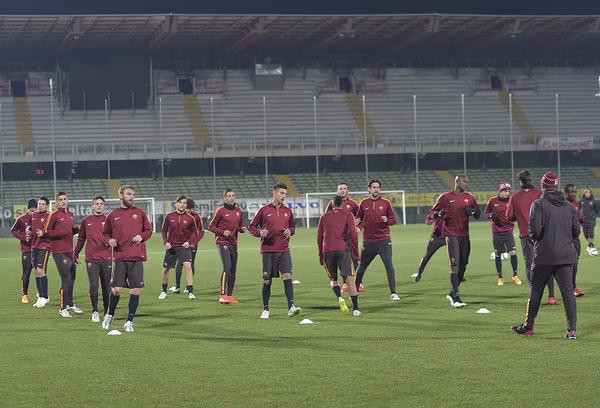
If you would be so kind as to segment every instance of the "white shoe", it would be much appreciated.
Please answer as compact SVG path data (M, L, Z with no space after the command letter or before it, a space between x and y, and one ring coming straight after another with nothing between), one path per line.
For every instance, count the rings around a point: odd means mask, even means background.
M66 308L64 309L59 310L59 315L62 317L68 318L72 317L68 310Z
M100 322L99 313L96 311L95 310L92 314L91 318L92 322L96 323Z
M449 301L452 306L454 306L454 300L452 296L448 294L447 296L446 294L446 299Z
M49 300L50 299L40 297L38 300L37 305L36 307L41 308L45 307L48 304Z
M124 325L124 330L127 332L134 332L134 328L133 323L132 321L126 321Z
M261 314L260 319L268 319L269 317L269 310L265 310L267 309L263 310Z
M188 298L191 299L196 299L196 295L195 297L194 293L188 293Z
M461 308L467 305L466 303L461 300L459 296L456 296L454 299L454 301L453 306L456 308Z
M360 310L354 310L353 312L353 316L356 317L362 316L360 315L362 314Z
M392 301L399 301L400 299L400 297L395 293L393 293L391 294L389 299Z
M301 312L301 308L294 305L292 305L292 306L288 311L288 317L292 317L300 314Z
M188 289L187 288L183 290L184 295L185 294L188 294Z
M164 300L167 296L167 292L162 291L159 295L158 299L160 300Z
M36 302L32 305L33 307L37 308L39 307L40 299L39 297L38 297Z
M105 330L109 330L114 317L113 315L105 314L104 317L102 324L102 328Z
M67 306L67 310L69 310L77 314L81 314L83 313L82 310L75 305L71 306Z
M176 292L174 291L178 288L174 287L172 287L168 289L172 292Z

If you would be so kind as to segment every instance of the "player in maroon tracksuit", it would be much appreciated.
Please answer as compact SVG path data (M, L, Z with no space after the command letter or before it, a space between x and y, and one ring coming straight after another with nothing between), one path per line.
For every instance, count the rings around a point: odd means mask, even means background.
M48 292L47 264L51 246L49 237L37 234L38 229L42 232L50 215L47 210L49 203L49 198L42 196L37 200L38 210L32 213L31 218L31 228L33 240L32 242L31 261L36 274L36 283L39 295L38 300L33 306L40 308L45 306L49 301Z
M399 300L399 296L396 293L395 273L392 260L392 245L389 227L395 224L395 219L393 207L390 201L380 196L381 184L379 180L371 180L368 185L369 193L369 197L362 200L359 205L359 210L356 216L358 222L358 226L363 230L363 246L360 263L357 271L356 286L360 287L362 280L367 268L378 254L383 262L385 267L390 291L390 300L395 301Z
M292 274L292 261L289 249L289 239L295 232L295 223L292 210L284 204L287 193L287 186L283 183L279 183L274 186L271 203L261 207L253 218L248 229L253 236L261 238L261 244L263 284L262 294L263 300L263 310L260 319L269 319L269 303L272 279L281 276L288 305L288 316L292 317L301 313L301 308L295 306L293 297Z
M577 189L576 185L572 184L567 184L564 189L566 199L574 208L580 225L583 225L585 222L584 218L581 212L579 200L578 202L577 197ZM577 276L579 258L581 255L581 242L578 236L574 241L574 245L576 252L577 257L575 262L573 266L573 291L575 296L578 297L584 296L584 292L577 288L576 281L576 274Z
M59 315L62 317L71 317L69 310L79 314L83 312L74 304L73 297L73 290L76 277L76 266L73 259L73 235L78 233L78 229L74 224L74 218L72 213L68 209L68 199L67 194L63 192L59 192L56 198L57 210L53 211L50 215L43 231L37 230L38 237L41 234L50 238L52 255L61 278L60 301Z
M224 193L224 204L216 209L212 219L208 226L208 230L214 233L217 247L222 262L223 268L220 278L220 292L219 303L224 304L235 304L239 303L233 296L233 292L236 276L238 254L237 247L237 241L238 233L244 233L245 229L243 222L241 209L236 205L235 198L235 192L228 188Z
M92 214L83 218L80 226L77 243L74 252L74 258L75 264L79 264L79 255L85 243L85 260L89 282L89 295L92 308L92 322L99 322L98 305L98 294L99 286L101 286L102 293L103 309L105 315L108 311L110 292L110 282L112 271L111 252L103 237L103 229L107 218L104 213L105 205L105 199L101 196L97 196L92 199Z
M452 290L447 297L453 307L464 307L466 304L461 299L459 295L459 286L463 279L469 259L470 251L469 226L469 217L473 216L476 219L480 219L481 211L477 202L474 196L466 191L468 187L469 181L465 175L458 175L455 179L455 188L452 190L441 195L430 211L444 211L443 235L446 236L451 271L450 278Z
M512 280L518 285L522 283L518 276L518 265L515 242L513 233L514 225L512 221L507 218L506 210L507 210L511 192L511 186L507 182L500 185L498 195L489 199L486 208L484 212L486 217L491 220L495 263L498 279L498 286L504 285L504 281L502 273L502 262L501 255L504 253L509 253L511 258L511 264L513 272Z
M341 311L349 314L349 310L342 295L338 281L338 269L349 290L353 306L353 313L357 318L361 314L358 306L357 291L353 277L354 273L351 261L351 256L359 259L358 248L358 239L354 217L350 211L344 209L343 197L338 195L332 201L332 209L321 216L318 227L317 240L320 262L325 268L329 277L332 289L337 298ZM348 248L347 237L350 237L352 256Z
M534 252L534 242L528 233L529 225L529 215L531 206L542 194L541 190L535 188L532 184L532 176L528 169L523 169L517 175L520 185L520 190L512 195L509 200L506 215L507 219L511 221L516 221L519 228L519 237L521 242L521 246L526 266L526 275L530 288L532 280L531 275ZM555 305L554 290L554 279L551 275L547 283L549 294L549 304Z
M143 209L135 207L135 188L130 185L122 185L118 192L121 202L120 206L109 213L103 231L104 240L113 250L115 264L111 284L112 288L108 312L105 316L102 325L102 329L109 330L123 288L129 288L129 308L127 320L124 326L125 332L134 332L133 321L139 303L140 289L144 287L143 262L147 260L147 255L145 242L152 236L152 229L147 216Z
M201 217L198 213L194 211L195 205L194 200L190 198L186 198L186 212L194 218L198 231L199 237L198 242L203 239L204 233L204 225ZM183 265L180 263L178 263L175 270L176 282L176 286L171 288L172 293L180 293L180 285L182 273ZM190 247L192 259L191 264L192 271L192 275L196 274L195 273L195 259L197 252L198 243ZM183 291L187 294L187 289Z
M428 225L434 224L433 230L428 243L425 254L420 261L418 272L414 275L414 282L418 283L421 279L425 268L431 258L435 253L439 249L446 245L446 240L443 234L444 211L430 211L426 217L425 222Z
M17 218L11 229L11 233L15 238L19 239L21 252L22 272L22 303L27 304L29 303L28 290L32 268L31 255L32 236L31 225L31 217L37 206L37 202L34 198L28 201L26 212Z
M186 212L187 204L186 197L180 195L176 201L176 210L166 215L163 222L162 231L162 236L166 252L163 260L162 291L159 296L161 300L167 298L168 276L169 270L180 263L186 271L187 291L189 299L195 299L193 292L193 287L192 260L191 247L197 244L199 237L195 219L191 215Z

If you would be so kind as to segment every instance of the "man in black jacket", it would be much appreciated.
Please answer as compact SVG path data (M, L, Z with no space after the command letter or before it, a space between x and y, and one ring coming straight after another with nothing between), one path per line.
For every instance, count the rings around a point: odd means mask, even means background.
M575 210L558 190L559 182L557 175L553 172L548 172L542 177L541 182L543 192L541 197L533 203L530 211L529 222L529 235L534 241L534 253L531 290L524 324L512 326L512 330L518 334L532 337L534 322L539 309L544 287L549 277L553 275L559 286L567 318L567 339L576 339L576 301L573 292L572 279L573 267L577 257L573 242L580 235L580 227Z
M596 201L591 188L586 188L579 204L581 213L584 219L583 230L584 236L588 243L587 251L589 255L596 256L598 253L594 243L594 231L596 223L596 217L599 212L600 214L600 202Z

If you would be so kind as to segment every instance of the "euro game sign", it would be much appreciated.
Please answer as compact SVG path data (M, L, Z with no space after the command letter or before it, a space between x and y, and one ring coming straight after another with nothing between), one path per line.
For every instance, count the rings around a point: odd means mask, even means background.
M44 175L44 170L41 168L36 168L35 170L35 174L38 175Z

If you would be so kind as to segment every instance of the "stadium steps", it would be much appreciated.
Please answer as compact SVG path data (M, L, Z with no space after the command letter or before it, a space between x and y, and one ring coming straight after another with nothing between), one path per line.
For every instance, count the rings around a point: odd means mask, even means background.
M444 170L446 171L437 171L435 172L439 178L445 182L446 186L450 189L454 188L454 180L450 172L451 171Z
M28 101L26 97L14 97L15 118L16 128L19 141L26 151L33 151L33 132L31 116Z
M513 96L512 101L513 118L517 125L520 130L529 142L535 143L536 141L535 133L529 122L529 121L520 106ZM499 98L507 110L510 110L509 99L509 93L505 90L501 90L498 94Z
M203 117L203 111L198 101L194 95L185 95L184 98L185 107L188 118L194 134L199 145L204 146L211 146L212 143L208 129Z
M277 174L279 175L275 175L275 180L276 178L277 183L283 183L287 185L288 187L288 196L293 197L295 197L300 196L300 192L299 192L290 176L286 174Z
M370 146L377 138L377 134L372 122L367 114L363 112L363 107L361 102L358 96L355 92L345 93L345 98L346 102L352 113L355 120L357 126L360 131L364 134L365 125L366 127L367 138L367 142Z

